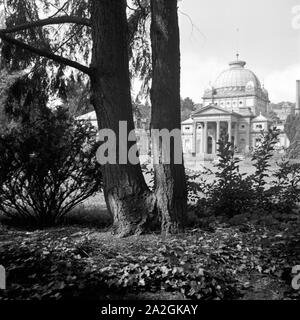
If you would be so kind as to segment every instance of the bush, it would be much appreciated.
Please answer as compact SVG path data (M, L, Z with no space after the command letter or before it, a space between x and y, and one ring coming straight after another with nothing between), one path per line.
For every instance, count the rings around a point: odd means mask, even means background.
M224 215L231 218L232 217L243 212L249 205L253 195L251 188L251 184L249 180L244 178L245 174L241 174L239 171L239 164L240 160L234 156L234 148L232 143L228 141L228 137L226 136L221 139L218 143L219 147L218 152L219 161L216 165L217 169L216 175L217 179L210 190L208 204L213 210L216 215Z
M101 189L101 177L100 168L95 157L97 145L96 140L96 132L92 125L86 122L76 122L70 118L65 110L58 109L55 111L41 114L33 120L13 128L2 134L0 138L0 209L9 219L16 220L22 224L27 224L34 227L45 227L54 225L60 222L64 216L80 203Z
M289 115L285 124L285 131L290 141L290 145L287 151L287 156L288 154L289 159L299 159L300 155L299 135L300 115L296 114L298 115Z
M217 170L216 174L216 180L212 183L207 183L205 179L198 175L188 179L189 192L189 198L190 202L197 202L190 208L193 215L193 219L198 225L210 215L214 217L219 216L235 221L244 221L249 218L258 220L270 214L274 216L284 213L288 215L294 212L300 200L300 164L291 162L284 160L277 163L278 169L273 173L269 170L271 166L270 161L273 156L278 139L279 131L275 128L261 133L262 143L253 150L251 160L255 170L254 174L248 175L239 173L239 166L240 160L235 157L233 145L229 142L227 137L223 137L218 143L219 146L218 153L219 160L216 166ZM238 219L231 219L238 216ZM269 177L269 181L265 180Z
M186 170L187 191L188 195L188 207L189 207L193 208L195 204L196 204L203 199L205 199L208 195L210 191L211 185L204 178L205 175L210 175L213 173L208 169L202 172L192 171Z
M262 140L261 144L256 147L253 152L252 157L252 161L253 165L256 169L254 174L249 177L250 182L251 181L254 194L256 200L260 207L265 207L269 206L270 200L269 198L270 192L266 190L267 183L266 179L270 174L269 169L271 166L270 161L273 156L280 132L280 131L275 128L270 130L267 132L262 132L261 136Z
M300 163L291 163L287 160L283 160L282 162L277 164L280 169L273 175L276 179L273 183L272 187L268 191L276 210L280 212L285 213L290 212L295 209L300 201Z

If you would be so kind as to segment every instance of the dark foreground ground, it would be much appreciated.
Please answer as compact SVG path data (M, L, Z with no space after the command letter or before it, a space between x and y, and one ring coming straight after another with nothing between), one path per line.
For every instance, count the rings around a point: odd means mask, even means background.
M0 291L0 299L174 299L300 299L300 293L291 288L292 277L291 268L300 263L300 229L295 228L295 223L290 223L278 228L255 227L247 224L237 227L216 226L213 230L205 231L198 229L190 230L183 234L166 238L156 234L122 239L115 238L109 233L90 228L76 227L64 227L32 232L20 231L0 225L0 264L7 269L7 291Z

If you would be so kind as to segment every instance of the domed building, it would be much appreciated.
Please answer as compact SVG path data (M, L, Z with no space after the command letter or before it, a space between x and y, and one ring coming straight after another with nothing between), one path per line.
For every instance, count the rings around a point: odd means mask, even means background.
M262 130L267 130L272 123L266 116L270 102L267 90L262 86L260 81L254 72L246 68L246 62L240 60L237 54L237 60L229 63L229 68L220 74L212 86L205 90L203 97L203 107L192 114L191 118L182 123L182 133L184 153L207 158L214 158L217 152L217 142L222 135L228 134L238 153L247 153L253 147L260 143L260 134Z
M226 110L230 111L241 112L240 108L250 108L253 114L257 115L266 113L269 102L268 92L263 88L257 76L250 70L245 68L246 62L238 60L229 63L230 68L222 72L218 77L212 87L205 91L203 98L205 107L212 103L225 109Z

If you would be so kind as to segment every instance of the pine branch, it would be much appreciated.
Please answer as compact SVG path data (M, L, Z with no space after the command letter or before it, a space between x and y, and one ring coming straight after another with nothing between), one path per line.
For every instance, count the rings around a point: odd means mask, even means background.
M91 70L90 68L79 63L65 58L61 56L57 55L46 50L39 49L32 46L24 43L9 36L2 30L0 30L0 38L8 43L19 47L23 49L31 52L40 56L50 59L59 63L65 65L72 67L89 75L91 75Z
M1 32L6 34L13 33L24 30L29 29L36 27L49 25L58 24L70 23L79 24L86 26L91 26L91 23L89 19L82 18L73 16L60 16L58 17L48 18L19 25L9 28L0 30Z

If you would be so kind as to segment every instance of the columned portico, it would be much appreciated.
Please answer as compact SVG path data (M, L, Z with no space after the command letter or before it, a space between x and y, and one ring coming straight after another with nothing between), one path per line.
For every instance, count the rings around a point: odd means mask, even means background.
M219 108L213 105L202 109L199 112L195 113L191 119L191 127L189 128L192 139L192 148L191 152L196 156L203 156L206 158L213 158L216 156L218 148L218 142L223 136L228 135L230 141L236 141L237 131L239 119L239 115Z
M235 124L234 131L234 137L232 134L232 127L233 121L204 121L202 122L196 122L194 126L202 125L201 136L201 145L197 146L198 141L195 137L194 140L196 153L209 154L216 154L218 149L218 143L222 136L221 132L221 128L223 128L223 135L225 134L234 139L231 140L237 141L237 124Z

